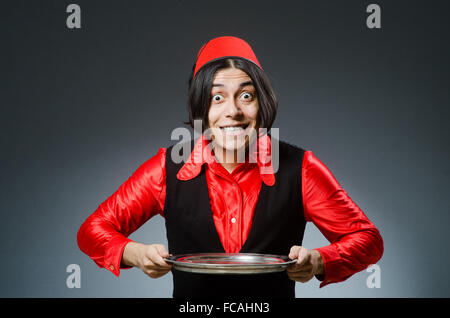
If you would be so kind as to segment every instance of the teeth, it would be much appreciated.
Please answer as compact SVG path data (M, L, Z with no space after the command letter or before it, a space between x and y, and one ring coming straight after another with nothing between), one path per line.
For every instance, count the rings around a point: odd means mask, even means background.
M222 129L225 131L230 132L243 130L245 128L239 127L223 127Z

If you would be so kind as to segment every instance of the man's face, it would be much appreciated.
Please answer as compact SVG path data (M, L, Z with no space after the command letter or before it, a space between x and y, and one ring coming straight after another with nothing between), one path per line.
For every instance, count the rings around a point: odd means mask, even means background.
M224 150L230 151L240 149L243 147L248 146L249 140L253 140L256 135L258 112L259 107L255 88L250 77L246 73L239 69L233 68L228 68L217 71L213 80L213 84L211 92L211 102L208 117L209 127L213 136L215 147Z

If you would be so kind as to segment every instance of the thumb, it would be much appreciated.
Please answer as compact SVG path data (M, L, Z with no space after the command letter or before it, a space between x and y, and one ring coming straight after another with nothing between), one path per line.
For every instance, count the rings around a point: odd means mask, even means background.
M290 252L288 256L291 259L297 259L299 254L300 248L300 246L295 246L295 245L291 247Z
M157 244L156 246L155 244L155 247L159 255L164 258L164 257L168 257L169 255L169 254L166 249L164 245Z

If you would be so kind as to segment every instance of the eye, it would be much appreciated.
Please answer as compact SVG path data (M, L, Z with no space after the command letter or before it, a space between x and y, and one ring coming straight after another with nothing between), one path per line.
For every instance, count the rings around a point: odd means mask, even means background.
M219 102L223 100L223 96L219 94L217 94L212 97L212 101L217 102Z
M251 101L253 99L253 95L252 94L248 92L245 92L241 95L242 97L245 101Z

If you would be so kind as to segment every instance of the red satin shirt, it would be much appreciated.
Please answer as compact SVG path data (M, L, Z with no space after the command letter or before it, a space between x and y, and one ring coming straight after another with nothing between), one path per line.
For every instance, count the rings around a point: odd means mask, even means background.
M305 151L302 166L302 194L305 221L314 223L331 244L317 249L323 258L325 275L317 278L323 280L319 287L342 281L381 259L383 251L383 242L378 230L342 188L328 169L311 151ZM125 183L95 210L82 225L77 235L79 248L89 256L101 267L105 267L119 277L120 269L130 268L121 264L122 253L126 244L132 240L127 237L152 217L158 214L163 215L165 196L165 168L166 148L161 148L157 154L141 165ZM270 155L270 137L260 137L262 148L250 153L257 156L255 161L240 164L230 173L220 164L215 161L213 155L207 149L209 141L202 137L196 143L189 159L178 172L177 177L181 180L188 180L195 177L200 173L202 165L206 165L206 176L214 222L225 252L239 252L247 237L252 224L253 215L262 182L269 186L273 185L276 180L270 160L260 160L259 152Z

